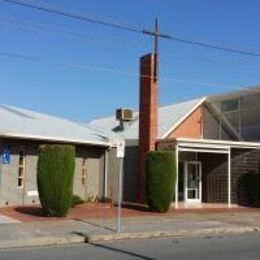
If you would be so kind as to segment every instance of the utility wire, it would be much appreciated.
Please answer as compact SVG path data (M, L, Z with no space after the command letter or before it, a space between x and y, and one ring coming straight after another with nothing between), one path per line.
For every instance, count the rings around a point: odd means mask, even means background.
M74 13L67 10L63 10L59 8L49 7L45 4L45 5L39 3L35 4L31 2L27 2L19 0L3 0L3 1L14 4L26 7L31 8L50 13L58 15L72 18L88 22L126 31L155 36L155 32L149 30L145 30L134 26L121 25L123 24L109 22L104 20L100 20L83 15ZM178 42L185 44L193 45L195 46L213 49L232 53L260 58L260 53L238 49L239 48L232 48L219 45L192 40L165 34L160 34L159 37Z
M186 44L195 45L201 47L209 48L218 50L228 52L245 55L260 58L260 53L258 53L251 51L240 50L240 49L226 47L218 45L208 43L204 43L199 41L190 40L178 37L172 36L171 35L168 39Z
M15 27L19 29L27 29L39 32L45 32L49 33L54 36L63 36L67 38L80 40L84 42L95 42L104 45L110 45L111 47L115 47L115 44L126 46L131 40L126 40L118 39L118 37L117 36L114 40L113 38L113 43L108 43L104 41L104 37L99 37L91 35L86 35L72 30L68 30L67 28L59 26L48 26L44 24L40 23L35 23L31 21L24 19L16 19L18 18L12 16L2 15L0 13L0 24L5 25L3 26ZM140 42L138 41L133 41L132 39L132 43L136 44Z
M88 17L84 15L76 14L72 12L66 10L62 10L57 8L51 8L45 5L36 4L32 4L27 2L15 0L2 0L13 4L14 4L26 7L31 8L50 13L58 15L72 18L92 23L110 27L126 31L129 31L139 33L143 33L143 31L138 29L138 28L127 26L120 24L110 22L102 20L98 20L93 18Z
M113 42L109 43L103 40L103 37L99 37L91 35L86 35L72 30L68 30L67 28L59 26L51 26L40 23L36 23L26 19L16 18L18 17L7 15L0 15L0 24L5 26L14 27L19 29L23 29L32 30L38 32L49 33L53 36L57 36L57 37L61 36L70 39L76 39L85 42L96 43L112 47L115 47L115 44L118 45L124 46L129 43L129 40L124 40L116 38ZM181 55L181 59L186 61L197 62L215 63L219 61L214 57L208 56L210 57L193 57L190 55L183 55L186 53L183 51L179 52L174 49L174 53L167 51L165 58L169 58L169 56L174 57ZM258 58L253 60L246 58L239 57L241 58L231 58L235 60L230 61L232 62L236 61L241 62L259 62ZM141 43L138 41L134 41L135 45Z
M107 68L103 67L98 67L87 65L75 64L69 63L65 63L58 60L53 60L43 59L36 57L7 52L0 52L0 56L5 57L25 60L38 62L43 63L49 63L77 69L101 71L116 74L125 76L136 77L151 78L151 76L149 75L141 75L138 73ZM241 86L233 86L224 84L205 82L199 82L180 79L167 77L161 77L159 78L162 82L163 81L173 82L183 84L190 84L194 85L203 86L221 89L235 90L246 91L260 94L260 91L245 87Z

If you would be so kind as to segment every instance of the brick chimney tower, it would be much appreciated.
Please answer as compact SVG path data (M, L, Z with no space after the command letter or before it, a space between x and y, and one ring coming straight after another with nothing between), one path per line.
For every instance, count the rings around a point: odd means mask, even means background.
M140 60L140 85L139 108L139 170L137 180L137 202L146 202L145 181L145 168L147 153L151 151L155 150L155 143L157 138L158 128L158 84L156 72L157 70L156 54L148 54L141 57Z

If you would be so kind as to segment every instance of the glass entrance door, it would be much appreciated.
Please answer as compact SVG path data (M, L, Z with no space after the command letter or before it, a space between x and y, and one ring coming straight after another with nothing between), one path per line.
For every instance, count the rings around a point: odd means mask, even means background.
M188 201L201 202L201 162L193 161L195 162L186 162L185 179L185 201Z

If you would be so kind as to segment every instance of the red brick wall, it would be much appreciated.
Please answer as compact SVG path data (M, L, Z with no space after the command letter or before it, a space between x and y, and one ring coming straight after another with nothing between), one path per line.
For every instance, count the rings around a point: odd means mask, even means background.
M200 106L179 125L173 132L169 134L167 138L192 138L199 139L203 137L203 106Z
M142 75L140 78L140 94L139 101L140 99L139 112L139 172L137 180L137 201L141 202L145 201L145 165L147 153L149 151L155 150L155 142L157 138L158 118L158 89L157 84L154 77L154 69L155 57L152 53L144 56L140 60L140 74Z

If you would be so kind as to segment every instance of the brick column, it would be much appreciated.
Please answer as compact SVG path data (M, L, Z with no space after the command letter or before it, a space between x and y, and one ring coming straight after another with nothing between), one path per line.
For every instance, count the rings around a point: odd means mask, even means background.
M155 78L155 54L148 54L140 58L140 85L139 108L139 169L137 181L137 202L145 202L145 167L147 152L155 150L155 143L157 138L158 126L158 89L157 82Z

